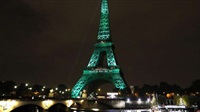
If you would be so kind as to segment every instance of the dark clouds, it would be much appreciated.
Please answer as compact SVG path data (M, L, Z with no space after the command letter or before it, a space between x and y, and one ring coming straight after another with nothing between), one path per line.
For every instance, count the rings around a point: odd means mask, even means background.
M29 82L33 84L37 83L52 86L62 83L71 86L76 82L81 75L83 67L86 67L93 50L93 45L96 39L99 21L99 5L100 1L96 0L73 1L67 0L53 0L19 1L21 0L0 1L0 50L1 54L0 67L1 73L0 80L13 80L17 82ZM180 0L176 1L172 0L164 0L132 1L110 0L109 2L112 38L116 49L116 55L118 62L125 74L125 78L130 85L141 85L145 83L153 84L157 84L161 81L166 81L172 84L175 83L184 87L188 86L196 79L200 79L200 42L199 38L200 34L200 15L200 2L192 0Z

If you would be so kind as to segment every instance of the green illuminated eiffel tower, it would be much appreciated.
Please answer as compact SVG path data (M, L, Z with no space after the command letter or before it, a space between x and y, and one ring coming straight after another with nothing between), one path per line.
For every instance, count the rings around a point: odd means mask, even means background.
M125 89L127 86L121 75L120 69L116 62L115 56L113 50L113 44L110 37L109 18L108 4L107 0L102 0L101 7L101 15L99 29L97 38L97 42L96 42L94 51L86 68L86 69L83 70L83 74L81 77L72 89L71 93L71 97L73 98L77 98L84 87L89 84L93 81L104 80L114 84L115 87L121 90ZM103 64L103 60L105 57L107 58L106 63L108 65L104 66Z

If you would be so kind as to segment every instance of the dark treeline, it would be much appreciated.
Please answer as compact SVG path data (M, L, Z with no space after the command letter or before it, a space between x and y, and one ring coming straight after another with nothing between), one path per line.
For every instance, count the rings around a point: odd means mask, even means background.
M141 94L152 93L162 94L173 93L177 93L181 95L184 94L190 94L195 93L200 94L199 91L200 93L200 80L196 80L191 84L192 85L186 88L182 88L181 86L175 84L171 85L169 83L165 82L160 82L160 84L158 85L154 85L144 84L140 89L137 85L135 88L135 91L140 93L141 96Z
M49 93L53 90L55 99L56 98L68 98L70 95L70 90L68 90L67 86L63 84L59 84L55 87L57 88L48 88L44 85L34 84L36 85L30 85L27 83L22 83L18 84L13 81L1 81L0 84L0 98L32 98L30 97L39 98L39 97L42 98L49 97Z
M141 96L146 95L146 93L150 93L150 94L154 93L161 94L174 93L182 95L185 94L195 94L199 95L200 89L200 81L199 79L194 81L193 82L190 86L186 88L182 88L178 85L175 84L171 85L169 83L165 82L160 82L160 84L158 85L154 85L144 84L141 88L137 86L134 87L135 94L136 93L137 93ZM0 96L3 97L15 95L15 96L19 96L24 95L22 94L28 95L34 92L36 93L37 92L44 94L48 94L51 88L47 88L43 85L40 85L36 84L31 86L25 83L22 83L18 84L13 81L1 81L0 84ZM66 92L66 89L69 89L63 84L59 84L57 87L58 91L65 92ZM67 91L68 92L67 94L68 96L70 91Z

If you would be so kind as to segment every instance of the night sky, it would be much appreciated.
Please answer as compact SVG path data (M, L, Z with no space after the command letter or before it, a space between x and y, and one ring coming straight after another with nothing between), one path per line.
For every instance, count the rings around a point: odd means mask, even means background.
M18 83L25 82L32 84L43 84L53 88L59 84L65 84L70 87L75 84L82 74L82 70L86 67L94 49L93 45L96 41L98 29L100 13L100 0L4 0L0 0L0 80L12 80ZM130 85L136 85L141 86L146 83L152 85L158 84L162 81L166 81L170 84L177 84L184 88L190 86L194 80L200 79L200 0L109 0L110 21L111 33L111 37L115 46L115 52L118 63L123 71L126 82Z

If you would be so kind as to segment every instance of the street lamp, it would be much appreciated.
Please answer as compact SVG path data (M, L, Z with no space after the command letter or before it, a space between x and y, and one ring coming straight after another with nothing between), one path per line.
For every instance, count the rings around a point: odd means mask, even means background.
M18 88L16 87L18 86L14 86L14 89Z
M52 89L51 88L50 93L53 93L54 90Z

